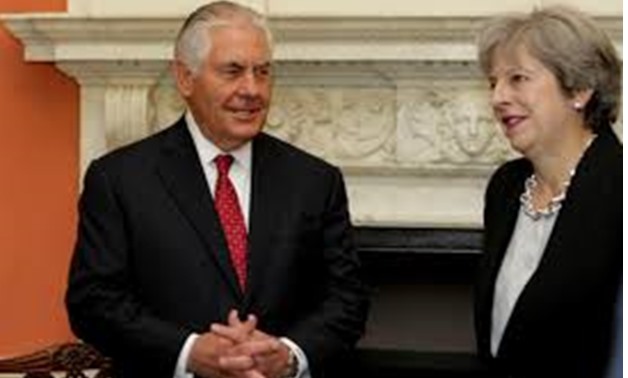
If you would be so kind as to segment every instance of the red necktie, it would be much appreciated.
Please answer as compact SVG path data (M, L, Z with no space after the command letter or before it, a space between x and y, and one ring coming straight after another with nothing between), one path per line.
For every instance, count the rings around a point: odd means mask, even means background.
M216 209L218 213L224 234L229 248L231 260L236 272L241 289L244 290L246 283L247 259L247 233L242 212L240 208L236 191L228 175L233 159L232 155L219 155L214 160L218 171L218 175L214 197Z

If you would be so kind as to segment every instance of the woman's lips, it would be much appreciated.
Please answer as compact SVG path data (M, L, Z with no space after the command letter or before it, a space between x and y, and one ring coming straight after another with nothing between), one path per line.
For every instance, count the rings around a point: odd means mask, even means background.
M524 116L512 115L508 115L510 116L505 116L501 117L501 122L505 129L507 133L512 131L513 130L527 118Z

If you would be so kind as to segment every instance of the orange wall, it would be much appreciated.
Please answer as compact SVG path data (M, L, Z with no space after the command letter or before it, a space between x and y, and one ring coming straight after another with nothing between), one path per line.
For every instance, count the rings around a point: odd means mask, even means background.
M24 353L40 347L72 338L67 322L63 301L68 264L74 239L76 216L78 151L78 88L75 82L47 63L24 63L22 44L0 23L0 355ZM66 11L66 0L0 0L0 12Z

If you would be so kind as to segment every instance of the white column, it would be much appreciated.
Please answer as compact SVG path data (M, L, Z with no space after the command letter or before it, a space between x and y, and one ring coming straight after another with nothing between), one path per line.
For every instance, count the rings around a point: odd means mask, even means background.
M131 62L71 63L61 63L57 66L63 71L76 78L81 87L80 98L80 175L81 179L90 162L94 159L115 148L142 138L150 134L153 130L150 122L149 93L167 69L167 62Z

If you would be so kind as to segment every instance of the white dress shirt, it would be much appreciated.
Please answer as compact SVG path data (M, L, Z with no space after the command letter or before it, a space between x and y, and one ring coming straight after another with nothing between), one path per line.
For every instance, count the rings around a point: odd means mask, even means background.
M252 169L252 142L247 142L243 146L228 152L234 159L228 174L236 191L240 207L242 211L246 228L249 229L249 212ZM202 134L200 128L189 111L186 111L185 118L188 129L191 135L202 166L208 187L213 197L214 195L218 172L214 163L214 158L224 152ZM180 352L173 378L193 378L193 374L187 371L188 360L193 343L199 335L193 332L186 340ZM311 378L307 358L301 348L291 340L281 336L279 340L291 349L298 360L299 370L296 377L301 378Z
M522 291L536 270L541 260L550 235L559 212L555 212L548 216L543 216L535 220L526 214L524 209L521 205L513 233L496 280L492 312L491 351L492 355L496 356L504 332L514 307Z

